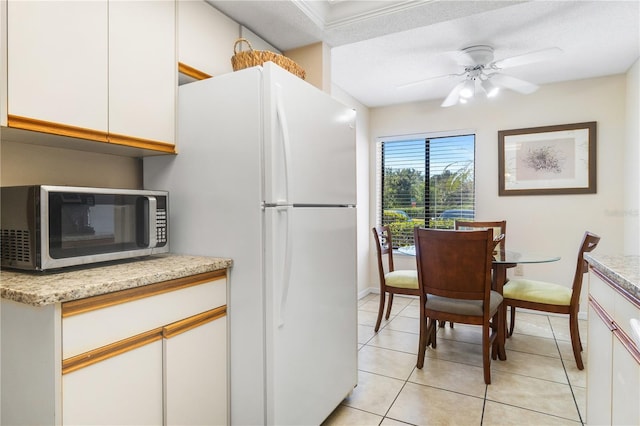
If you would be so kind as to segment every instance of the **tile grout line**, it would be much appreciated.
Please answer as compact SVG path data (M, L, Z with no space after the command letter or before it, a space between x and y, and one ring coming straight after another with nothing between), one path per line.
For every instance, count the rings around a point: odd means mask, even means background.
M574 387L567 371L567 367L564 359L562 355L556 334L555 330L552 324L549 316L546 316L553 335L554 339L560 358L567 381L573 399L580 423L580 424L584 426L585 422L582 417L582 414L579 407L574 390ZM573 361L575 362L575 358Z

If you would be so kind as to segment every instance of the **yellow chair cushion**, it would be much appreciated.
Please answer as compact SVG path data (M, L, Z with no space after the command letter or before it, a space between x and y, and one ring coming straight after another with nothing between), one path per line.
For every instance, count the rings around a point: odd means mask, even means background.
M541 303L548 304L566 306L570 305L572 290L564 286L552 283L525 279L511 279L503 286L503 294L505 298Z
M385 282L387 286L399 288L412 289L418 289L418 283L417 270L396 270L385 274Z

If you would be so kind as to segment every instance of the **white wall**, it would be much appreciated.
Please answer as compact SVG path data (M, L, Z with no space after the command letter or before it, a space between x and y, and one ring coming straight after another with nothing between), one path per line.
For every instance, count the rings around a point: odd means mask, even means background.
M372 281L369 270L370 254L369 239L371 235L369 223L370 214L369 209L370 188L369 183L369 172L372 167L369 162L369 109L350 96L334 84L332 88L332 96L356 110L356 142L357 196L357 242L358 288L359 297L366 295L369 290L369 286Z
M625 191L624 224L625 230L624 253L631 255L640 255L640 172L639 168L640 162L640 59L632 67L628 73L626 82L627 86L626 111L627 125L627 135L625 151Z
M626 130L625 95L626 79L624 75L545 85L533 94L527 96L504 90L497 98L490 100L479 98L468 104L444 108L439 107L441 100L371 109L370 153L369 158L372 164L370 175L370 228L375 222L375 138L382 136L467 129L476 129L476 219L481 220L507 220L507 243L509 248L555 254L563 258L559 262L524 266L524 275L545 280L564 282L569 286L573 277L578 247L584 232L589 229L602 237L598 252L621 253L624 245L623 227L624 221L619 212L624 209L623 170ZM502 130L582 122L597 121L597 194L538 196L498 196L498 144L497 131ZM415 260L411 258L399 258L396 267L415 268ZM370 271L375 271L375 253L371 242ZM372 273L372 288L378 288L377 277Z

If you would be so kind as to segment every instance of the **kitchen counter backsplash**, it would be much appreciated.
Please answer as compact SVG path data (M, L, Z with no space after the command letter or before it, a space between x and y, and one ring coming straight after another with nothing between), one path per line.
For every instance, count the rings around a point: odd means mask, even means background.
M585 253L584 257L591 266L632 295L640 302L640 256L636 255L608 255L596 253Z
M29 305L40 306L84 298L112 292L222 269L226 269L232 266L232 259L210 257L165 254L146 257L131 261L51 272L21 272L10 270L0 270L0 297Z

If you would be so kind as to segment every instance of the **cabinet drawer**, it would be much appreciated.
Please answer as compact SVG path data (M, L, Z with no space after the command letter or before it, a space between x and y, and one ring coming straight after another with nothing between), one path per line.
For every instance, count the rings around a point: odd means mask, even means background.
M605 311L611 315L615 310L615 301L617 297L616 291L596 274L592 269L589 274L589 294L603 309Z
M631 318L640 319L640 306L628 299L622 294L617 294L615 301L614 319L619 328L623 330L629 337L633 338L633 332L630 323Z
M185 279L179 279L76 301L64 303L62 307L62 343L63 359L145 332L226 304L226 271L203 274Z

